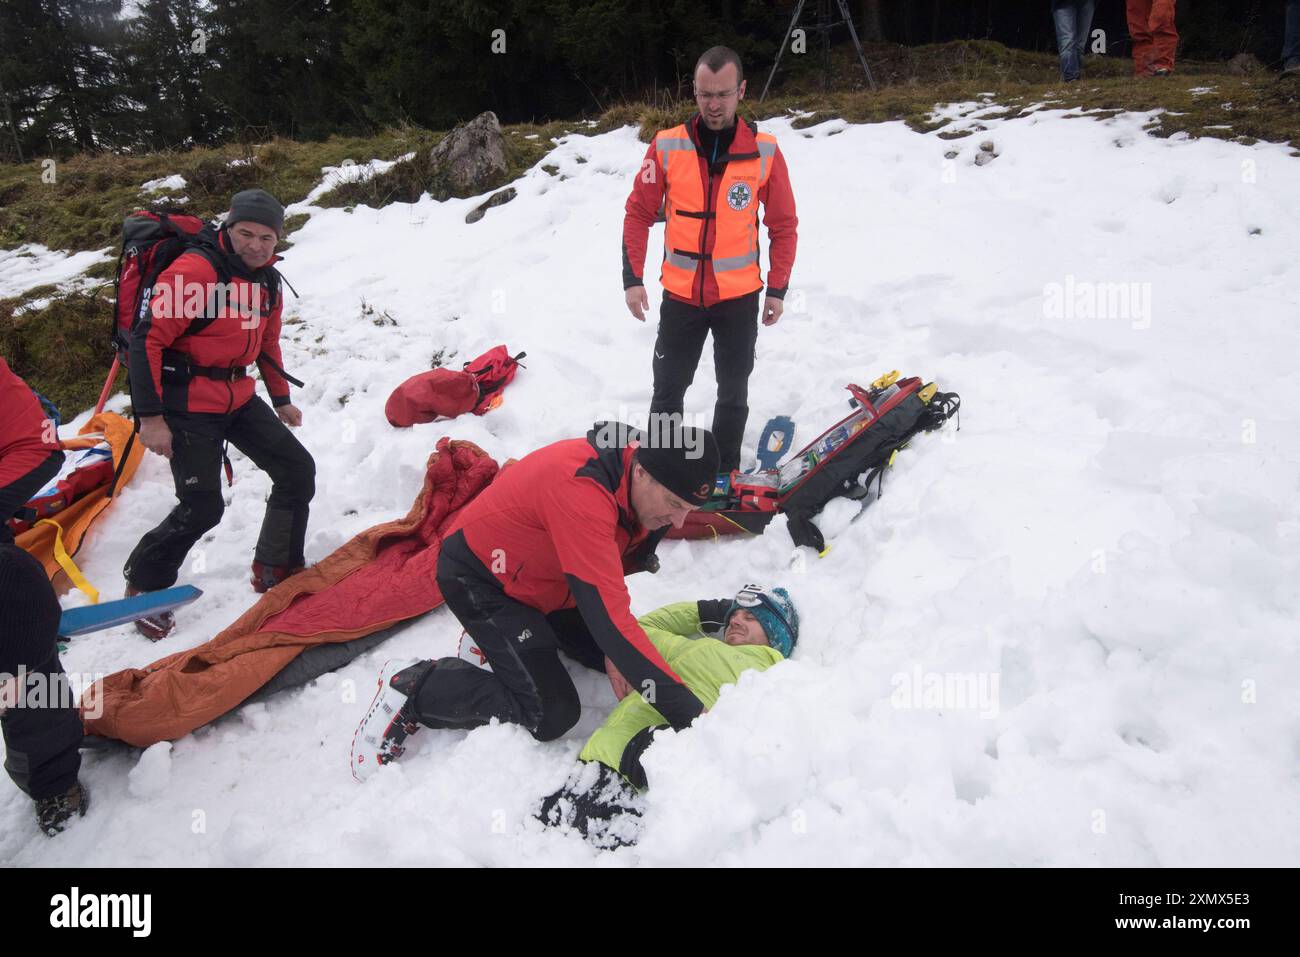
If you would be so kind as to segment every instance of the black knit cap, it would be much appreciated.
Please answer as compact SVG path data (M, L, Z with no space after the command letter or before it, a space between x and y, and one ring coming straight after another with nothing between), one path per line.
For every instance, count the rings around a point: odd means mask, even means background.
M238 192L231 200L230 211L226 221L228 225L249 221L263 225L276 231L277 235L282 233L284 224L284 208L277 199L264 190L255 188Z
M55 650L61 614L59 602L41 564L24 550L14 544L0 545L0 673L12 676L17 674L20 665L32 668L42 665Z
M668 431L666 442L644 444L637 450L636 459L653 478L682 500L697 505L703 504L710 496L715 486L720 459L717 443L712 433L700 428L677 426Z

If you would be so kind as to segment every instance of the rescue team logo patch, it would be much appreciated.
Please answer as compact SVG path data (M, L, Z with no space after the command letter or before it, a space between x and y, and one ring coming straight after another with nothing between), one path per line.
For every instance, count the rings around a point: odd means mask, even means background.
M752 191L749 185L743 182L737 182L728 190L727 199L729 206L733 209L738 211L743 210L750 204L752 197Z

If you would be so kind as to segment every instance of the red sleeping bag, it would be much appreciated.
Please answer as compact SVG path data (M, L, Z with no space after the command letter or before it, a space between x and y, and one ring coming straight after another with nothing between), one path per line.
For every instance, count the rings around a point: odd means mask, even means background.
M512 357L503 343L464 365L462 371L440 368L411 377L396 388L386 402L385 413L388 420L394 427L408 427L415 424L431 422L440 417L453 418L467 412L481 415L501 404L503 389L514 377L525 352Z
M267 592L235 622L206 643L166 657L142 669L129 668L109 675L82 697L83 720L88 733L146 747L163 740L175 740L231 711L271 680L305 650L321 644L347 642L431 611L443 602L434 577L443 534L459 511L496 477L498 464L472 443L442 438L427 463L423 487L406 517L366 529L317 563Z

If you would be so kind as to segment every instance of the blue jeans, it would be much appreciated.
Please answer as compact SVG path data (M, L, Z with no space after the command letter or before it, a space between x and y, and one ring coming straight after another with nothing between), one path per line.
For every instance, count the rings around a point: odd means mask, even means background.
M1057 38L1062 79L1067 82L1080 79L1083 52L1090 33L1095 4L1095 0L1052 0L1052 11Z
M1282 57L1283 68L1300 67L1300 0L1288 0L1285 10L1285 39Z

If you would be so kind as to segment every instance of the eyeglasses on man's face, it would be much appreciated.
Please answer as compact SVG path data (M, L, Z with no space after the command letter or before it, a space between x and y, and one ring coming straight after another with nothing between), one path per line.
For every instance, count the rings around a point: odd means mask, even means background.
M698 99L705 102L711 102L716 101L721 102L729 99L738 93L740 87L736 87L729 91L721 92L707 92L696 90L694 95Z

